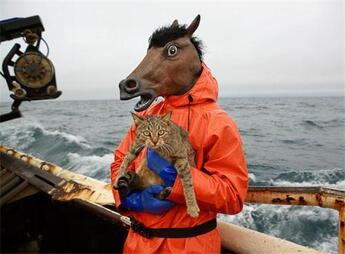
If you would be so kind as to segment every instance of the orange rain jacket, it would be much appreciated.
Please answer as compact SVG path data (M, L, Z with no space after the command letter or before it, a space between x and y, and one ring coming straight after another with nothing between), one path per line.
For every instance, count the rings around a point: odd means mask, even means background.
M167 96L164 101L154 104L142 114L162 114L173 111L171 120L188 130L188 115L189 117L189 139L196 152L196 167L191 168L194 187L198 204L201 211L197 218L191 218L186 212L186 208L181 181L177 178L168 199L177 204L164 214L153 214L145 212L139 212L129 211L127 215L132 215L139 221L151 228L167 228L196 226L216 217L217 213L232 214L238 214L242 209L248 186L248 175L240 135L235 123L228 115L216 102L218 93L218 85L207 66L203 64L203 71L193 88L185 94L180 96ZM221 244L219 230L215 229L205 234L190 238L154 238L148 239L130 230L124 246L124 253L220 253ZM115 149L115 159L111 166L111 180L113 185L124 156L133 140L135 130L133 124L128 133L119 146ZM140 162L146 154L145 149L128 169L133 170L139 167ZM120 205L120 199L117 191L113 190L116 206Z

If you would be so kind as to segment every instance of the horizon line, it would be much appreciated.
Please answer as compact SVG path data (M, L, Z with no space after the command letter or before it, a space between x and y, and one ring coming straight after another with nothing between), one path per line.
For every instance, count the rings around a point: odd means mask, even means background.
M219 96L218 99L229 98L273 98L271 99L278 98L344 98L345 100L345 94L341 95L231 95L233 96L227 95L223 96ZM111 100L118 101L122 101L118 98L99 98L95 99L89 98L82 99L78 98L74 99L69 99L57 98L59 99L38 100L37 101L113 101ZM0 104L5 103L10 103L14 101L12 100L6 100L4 101L0 101ZM135 101L133 100L127 100L130 101ZM32 100L32 101L36 101L36 100Z

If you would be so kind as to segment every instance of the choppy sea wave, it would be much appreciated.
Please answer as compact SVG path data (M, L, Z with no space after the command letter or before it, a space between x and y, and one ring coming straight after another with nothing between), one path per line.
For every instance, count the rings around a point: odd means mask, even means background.
M345 171L344 162L345 140L345 111L343 98L278 98L239 98L235 99L221 99L220 103L238 124L244 144L249 173L250 185L265 186L326 186L345 189ZM76 172L109 182L109 166L113 159L113 151L125 134L131 122L130 113L134 102L104 101L79 101L73 102L49 101L24 104L23 109L24 118L1 124L0 135L0 143L31 154ZM232 216L219 214L219 218L252 229L331 253L337 253L337 238L338 216L334 210L312 207L254 205L247 204L240 214ZM7 112L10 104L0 104L1 113Z
M92 147L85 137L57 130L48 130L41 124L37 122L30 122L20 126L5 126L0 132L0 139L2 144L8 144L18 150L28 152L46 160L57 164L65 168L71 169L75 172L99 179L105 181L109 181L109 173L107 169L114 158L113 153L109 150L103 147Z
M285 239L329 253L337 253L338 235L338 219L339 215L337 211L330 209L324 209L317 207L276 206L253 204L246 204L242 212L238 215L233 216L225 215L219 215L220 219L281 238ZM345 190L345 174L344 169L337 168L335 169L328 169L317 171L293 171L282 173L266 182L257 182L257 178L254 173L249 173L250 182L253 186L257 185L270 186L326 186Z
M338 212L330 209L323 209L316 207L304 207L260 205L245 205L243 211L238 215L233 216L227 215L219 215L220 219L261 232L298 243L302 245L311 247L327 253L337 253L337 246L338 240L337 236L338 220Z

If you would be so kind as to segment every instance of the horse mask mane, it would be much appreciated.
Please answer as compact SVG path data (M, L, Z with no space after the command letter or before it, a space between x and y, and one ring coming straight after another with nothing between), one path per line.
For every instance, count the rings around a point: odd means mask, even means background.
M176 19L172 24L167 26L161 27L155 30L149 38L148 42L149 42L148 50L149 49L153 47L163 47L169 42L185 36L188 34L187 25L180 25ZM197 37L193 35L190 39L196 50L201 61L203 58L203 44L201 40ZM200 15L197 16L198 22L197 26L200 22Z

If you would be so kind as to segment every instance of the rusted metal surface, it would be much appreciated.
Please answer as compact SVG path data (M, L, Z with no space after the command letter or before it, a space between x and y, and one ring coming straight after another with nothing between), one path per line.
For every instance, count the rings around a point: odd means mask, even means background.
M9 169L17 175L27 180L37 188L53 196L53 198L63 201L66 201L77 198L94 202L102 205L114 203L110 185L92 178L69 171L51 163L46 162L24 153L19 152L1 145L0 146L0 151L3 163ZM24 167L17 159L15 164L14 162L15 158L21 160L26 166ZM14 164L20 165L16 168Z
M251 186L249 189L246 199L247 204L248 203L273 204L278 205L297 205L318 206L326 208L330 208L338 210L345 206L345 191L322 187L256 187Z
M274 187L270 186L268 187L250 187L246 199L246 203L268 204L277 205L292 205L315 206L334 209L339 211L339 233L338 237L339 241L338 252L344 254L345 252L345 191L322 187Z
M98 191L93 188L95 186L90 186L72 181L74 180L67 180L59 176L52 174L52 172L59 173L58 169L53 164L43 163L39 163L40 167L37 167L37 163L36 159L28 155L19 153L11 149L10 154L1 152L1 164L10 171L11 180L6 185L1 187L1 192L7 191L13 187L12 181L16 181L18 184L21 180L19 179L24 179L40 190L50 195L56 200L65 201L76 199L75 198L96 201L98 197L104 196L104 193ZM111 196L110 203L114 202ZM73 174L70 171L70 176Z
M60 177L54 175L46 171L44 171L32 165L27 165L28 161L33 161L33 159L26 156L25 157L21 156L21 158L26 158L25 161L21 159L6 155L3 155L4 160L5 159L3 163L8 169L13 171L17 175L16 178L20 177L27 180L31 184L42 191L52 196L55 200L66 201L72 200L77 198L81 199L90 200L97 200L97 197L103 195L103 193L99 193L90 186L83 185L74 181L70 180L66 180ZM25 171L21 170L25 167Z
M92 196L95 192L92 188L76 183L72 181L67 181L62 184L62 185L50 192L50 193L54 199L62 201L66 201L76 199L81 199L90 200Z

